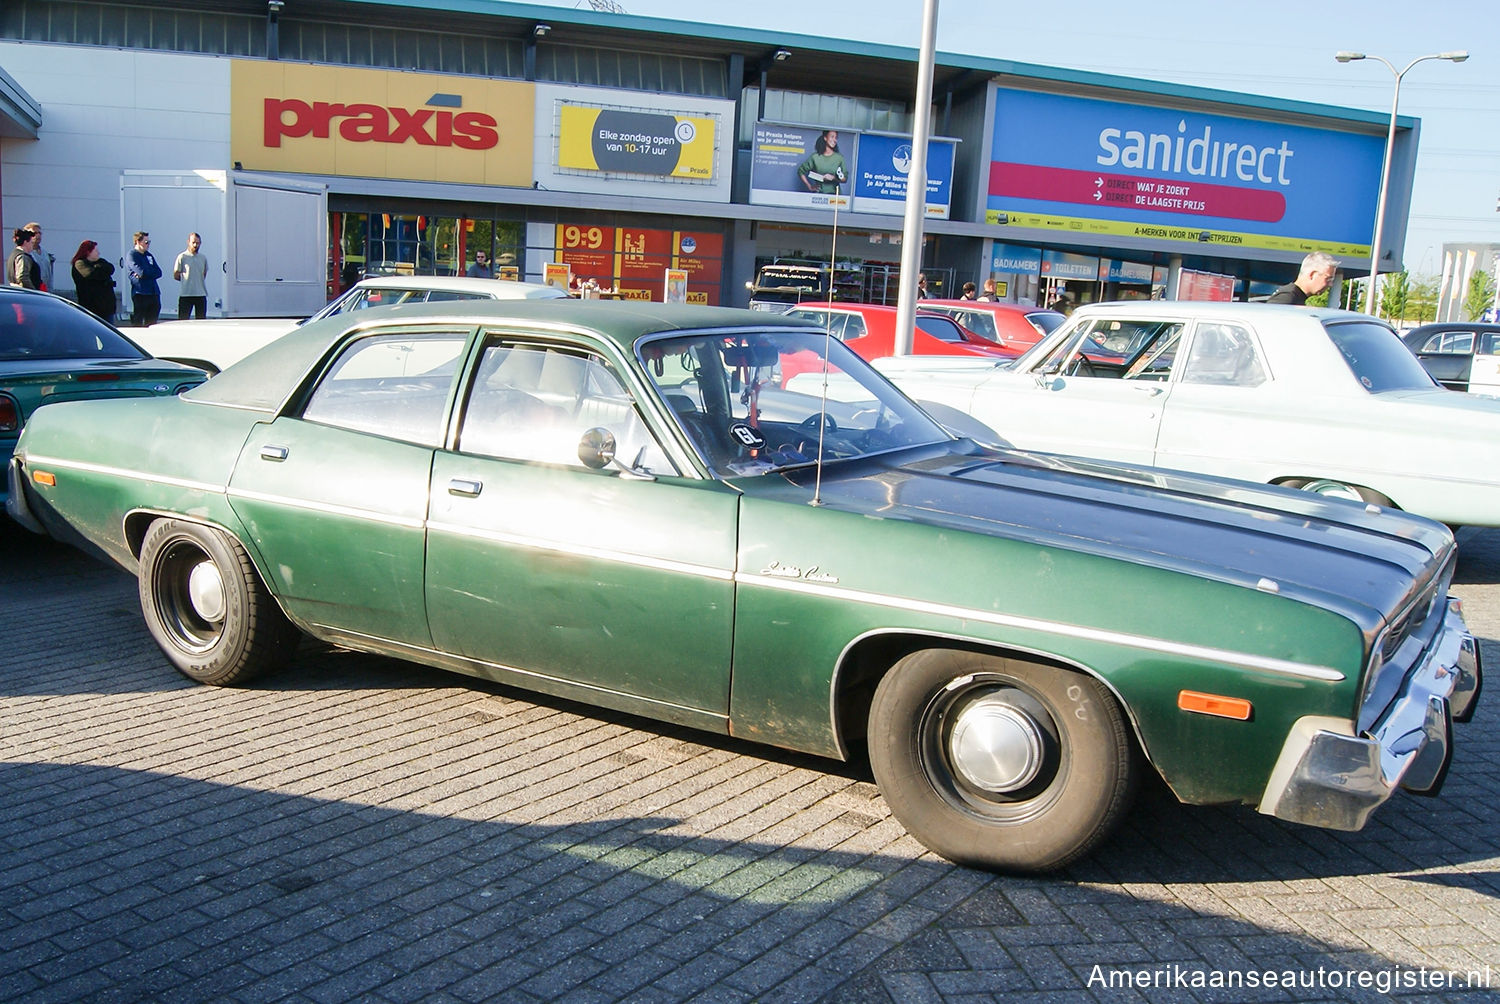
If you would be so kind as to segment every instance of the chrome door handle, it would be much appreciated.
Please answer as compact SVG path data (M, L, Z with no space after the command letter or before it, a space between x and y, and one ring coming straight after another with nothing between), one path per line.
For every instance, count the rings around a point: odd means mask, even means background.
M476 480L455 478L450 480L448 487L448 492L453 495L469 497L477 497L482 489L482 481Z
M278 462L283 461L289 456L289 450L287 447L278 445L265 445L260 448L259 454L262 459Z

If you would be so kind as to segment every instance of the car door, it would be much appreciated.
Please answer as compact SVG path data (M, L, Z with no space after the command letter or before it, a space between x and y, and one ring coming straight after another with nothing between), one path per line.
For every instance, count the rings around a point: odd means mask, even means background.
M1468 391L1476 348L1475 331L1449 330L1435 333L1422 345L1418 347L1417 355L1422 364L1435 379L1446 388L1458 391ZM1481 381L1490 380L1491 365L1481 366L1487 372Z
M377 332L346 344L297 408L254 430L242 449L229 485L229 500L250 533L250 540L288 613L322 628L430 647L423 590L424 528L433 451L442 440L449 401L471 329L425 329Z
M981 402L987 395L982 385L975 395L975 415L1023 448L1146 464L1152 463L1164 405L1171 390L1171 373L1184 325L1183 321L1122 315L1089 319L1028 370L1031 385L1021 393L1008 392L1010 414L990 416L982 412ZM1016 376L1001 371L990 379L1014 388Z
M642 712L704 726L703 714L722 722L727 712L738 494L719 482L679 474L685 453L671 453L637 401L639 390L596 346L495 332L486 335L475 356L464 406L446 448L436 455L431 486L426 594L436 647L479 662L601 692L647 702ZM613 437L621 464L598 469L587 466L579 450L586 433L603 428Z

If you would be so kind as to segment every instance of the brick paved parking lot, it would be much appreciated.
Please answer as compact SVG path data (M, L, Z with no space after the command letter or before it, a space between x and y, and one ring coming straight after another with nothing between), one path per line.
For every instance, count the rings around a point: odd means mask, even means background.
M1362 833L1344 834L1285 825L1241 807L1185 808L1150 788L1120 835L1089 860L1054 878L1004 878L949 865L906 837L861 771L601 712L383 659L305 644L289 670L242 690L196 687L167 666L142 626L133 578L69 549L0 524L0 999L35 1001L681 1001L1279 1001L1500 999L1500 695L1493 683L1473 723L1456 728L1458 752L1439 799L1398 795ZM1489 665L1500 673L1500 531L1466 534L1458 588ZM1238 978L1243 987L1193 987Z

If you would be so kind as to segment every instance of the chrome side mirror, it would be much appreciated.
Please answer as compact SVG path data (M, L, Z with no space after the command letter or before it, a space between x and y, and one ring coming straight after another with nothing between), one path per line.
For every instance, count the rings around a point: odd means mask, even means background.
M615 438L610 431L601 427L597 427L586 430L579 443L577 453L579 460L587 467L594 470L602 470L615 460L617 446Z

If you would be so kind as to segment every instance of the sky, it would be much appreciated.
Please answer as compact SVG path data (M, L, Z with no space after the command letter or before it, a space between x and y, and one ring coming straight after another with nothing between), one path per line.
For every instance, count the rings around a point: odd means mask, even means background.
M1096 0L1010 4L997 0L938 0L937 50L1376 111L1388 117L1395 84L1394 74L1375 59L1339 64L1334 53L1347 49L1384 57L1400 70L1417 57L1461 48L1471 53L1467 62L1426 61L1402 77L1399 114L1422 120L1404 259L1407 270L1423 275L1441 272L1443 243L1500 241L1500 15L1497 0L1368 0L1359 4L1323 4L1269 0L1244 5L1205 0L1162 0L1141 4ZM620 0L628 14L919 47L923 15L923 0L673 0ZM539 5L589 9L587 0L531 0Z

